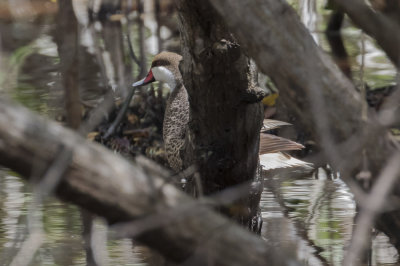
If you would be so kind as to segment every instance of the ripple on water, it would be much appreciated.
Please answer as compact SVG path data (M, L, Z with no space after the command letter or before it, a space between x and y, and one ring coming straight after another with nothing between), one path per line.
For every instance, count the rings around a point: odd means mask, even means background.
M274 239L279 241L297 243L296 247L298 256L307 265L316 265L327 264L341 265L345 249L348 245L351 238L352 228L354 224L355 204L353 197L345 183L341 179L329 180L319 180L312 177L294 180L279 181L279 177L274 177L271 186L271 179L267 180L261 201L261 207L264 223L262 234L264 238ZM390 265L397 262L397 252L389 243L386 236L379 234L373 241L373 257L374 265Z

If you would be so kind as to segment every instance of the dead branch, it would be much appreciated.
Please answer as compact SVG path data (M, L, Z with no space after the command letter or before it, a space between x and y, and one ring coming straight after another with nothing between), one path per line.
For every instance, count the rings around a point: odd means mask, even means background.
M343 11L347 13L352 20L364 31L369 35L374 38L386 53L395 66L399 67L400 59L400 50L398 49L400 46L400 26L393 20L379 12L377 12L367 5L365 1L359 0L348 1L346 0L334 0Z
M370 235L370 231L376 218L383 210L388 200L388 196L393 189L395 183L398 179L400 168L399 162L400 158L400 153L396 153L386 165L377 181L372 189L370 194L365 201L361 203L361 210L353 234L348 252L347 252L343 262L344 265L356 265L357 260L365 247L367 240Z
M325 35L330 46L333 58L338 66L346 76L350 79L352 78L351 73L351 66L348 54L345 47L341 34L341 28L343 23L344 17L344 13L340 11L333 11L329 19L327 27L325 31Z
M64 176L56 190L56 194L61 197L107 219L109 223L125 222L156 213L158 210L177 209L183 204L194 203L192 199L171 185L164 182L167 172L155 165L142 158L130 163L101 146L87 141L73 132L53 122L48 121L5 99L0 99L0 164L15 170L28 180L34 168L33 161L49 165L58 151L61 144L72 152L72 161L68 166ZM178 216L166 225L140 233L137 239L158 251L172 261L194 260L204 266L206 261L212 261L217 265L265 265L266 261L272 265L297 264L293 254L282 249L277 250L261 239L204 206L193 207L190 214Z

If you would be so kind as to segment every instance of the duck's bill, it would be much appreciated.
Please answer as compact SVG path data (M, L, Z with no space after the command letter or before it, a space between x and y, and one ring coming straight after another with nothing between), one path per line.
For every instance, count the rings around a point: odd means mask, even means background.
M151 70L150 70L146 77L143 79L132 84L133 87L137 87L146 85L155 81L154 75L153 74Z

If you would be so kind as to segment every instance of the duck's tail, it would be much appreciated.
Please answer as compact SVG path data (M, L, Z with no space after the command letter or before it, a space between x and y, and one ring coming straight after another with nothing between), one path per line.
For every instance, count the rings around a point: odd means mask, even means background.
M296 150L304 149L304 146L300 144L290 140L270 134L266 133L266 131L282 126L291 124L275 120L265 119L264 122L264 126L260 134L260 145L259 149L260 159L260 164L264 170L270 170L275 169L297 167L299 168L312 169L314 165L295 158L283 152L285 151Z

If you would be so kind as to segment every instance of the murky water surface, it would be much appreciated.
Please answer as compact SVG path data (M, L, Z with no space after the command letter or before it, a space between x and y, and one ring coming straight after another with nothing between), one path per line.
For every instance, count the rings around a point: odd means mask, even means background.
M293 250L306 265L340 265L351 236L355 213L355 204L347 186L339 179L318 178L312 177L283 181L278 177L273 177L266 183L261 203L264 222L263 236L267 238L275 232L283 242L297 243L297 248ZM24 20L18 23L10 24L0 21L3 38L0 53L0 96L8 96L43 115L56 119L62 110L60 98L63 94L58 73L59 58L54 37L54 14L49 14L39 21ZM74 206L51 197L35 208L43 217L44 242L30 265L86 265L85 258L80 211ZM32 188L13 173L5 169L0 169L0 265L8 265L33 229L30 224L32 220L29 214L32 204ZM105 243L94 248L101 260L109 265L147 265L147 250L132 244L131 240L107 240L107 229L102 220L97 218L94 228L95 243ZM395 70L388 60L372 41L366 37L363 77L371 87L387 86L394 83ZM299 9L305 24L313 31L315 40L326 49L327 45L321 32L324 26L323 20L328 11L324 11L321 2L305 1L292 1L294 6ZM383 234L378 234L373 237L371 259L372 265L395 265L398 259L398 254ZM356 80L360 78L361 46L360 32L347 23L344 34L347 49L351 56L353 65L353 72ZM156 53L157 46L154 42L155 21L152 15L145 22L148 45L152 53ZM102 70L98 70L87 76L87 84L98 84ZM165 26L160 32L166 40L171 33ZM133 39L137 40L137 26L132 26ZM82 38L90 43L88 38L82 29ZM110 74L106 68L104 73L110 78ZM133 69L134 76L138 74L138 69ZM96 98L89 93L88 98ZM8 39L4 42L5 35Z
M261 203L265 225L262 231L266 234L268 230L277 230L284 241L293 241L299 244L297 251L299 258L304 258L305 264L318 265L341 265L345 250L350 240L356 212L353 197L348 188L341 179L327 179L319 176L318 180L312 177L281 182L280 177L276 177L266 183ZM378 234L372 239L372 253L370 258L372 265L396 265L398 257L396 250L391 246L386 235Z

